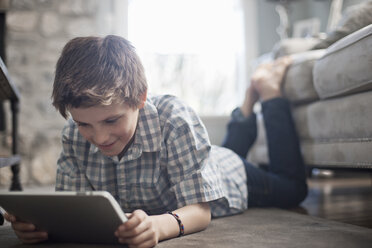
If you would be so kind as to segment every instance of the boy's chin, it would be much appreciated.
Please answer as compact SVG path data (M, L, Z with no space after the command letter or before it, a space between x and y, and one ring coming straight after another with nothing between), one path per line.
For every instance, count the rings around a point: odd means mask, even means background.
M117 151L113 151L101 150L100 148L100 151L103 155L108 156L116 156L120 154L121 153Z

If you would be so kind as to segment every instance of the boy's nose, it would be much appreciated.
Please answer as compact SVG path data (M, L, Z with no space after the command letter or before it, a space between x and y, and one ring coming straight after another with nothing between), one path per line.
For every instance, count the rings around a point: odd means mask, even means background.
M95 131L92 138L94 143L98 145L105 145L109 140L109 133L102 130L98 130L96 131Z

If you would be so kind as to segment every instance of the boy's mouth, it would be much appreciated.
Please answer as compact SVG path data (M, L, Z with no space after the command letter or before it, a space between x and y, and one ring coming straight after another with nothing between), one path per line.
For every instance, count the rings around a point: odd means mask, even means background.
M97 145L99 149L103 150L107 150L111 149L116 142L115 140L114 142L113 142L109 144L107 144Z

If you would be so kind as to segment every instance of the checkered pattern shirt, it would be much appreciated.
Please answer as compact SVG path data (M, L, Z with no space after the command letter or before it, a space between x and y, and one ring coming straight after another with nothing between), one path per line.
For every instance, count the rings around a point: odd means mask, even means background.
M119 203L124 211L129 212L139 208L150 214L159 214L192 204L204 202L209 202L214 217L234 214L242 211L247 208L247 192L246 175L243 163L237 155L228 149L210 145L208 135L204 125L192 109L173 96L153 96L148 98L144 108L140 109L138 124L133 142L120 161L117 156L109 157L102 154L97 148L82 137L78 131L77 125L70 119L68 123L63 130L62 137L63 149L58 162L56 184L56 191L84 191L101 190L110 192Z

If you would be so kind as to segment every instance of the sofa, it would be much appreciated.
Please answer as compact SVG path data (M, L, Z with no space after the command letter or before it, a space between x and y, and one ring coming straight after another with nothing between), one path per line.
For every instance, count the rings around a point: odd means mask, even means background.
M306 38L293 38L280 41L272 50L273 59L286 55L292 56L293 64L289 67L283 82L283 95L291 102L293 115L300 141L301 147L305 162L308 168L372 170L372 107L372 48L372 1L365 1L359 4L351 6L345 10L341 19L336 27L325 35L322 39L318 37ZM268 163L265 133L262 117L258 119L258 139L250 153L248 159L254 164L264 164Z
M289 67L283 82L283 94L292 104L292 111L300 141L302 151L306 165L312 167L333 169L337 168L358 169L372 169L372 53L372 24L371 24L348 35L332 44L326 49L310 50L292 54L293 64ZM265 135L262 118L258 118L258 138L249 155L249 160L257 164L264 164L268 162Z
M283 95L291 102L293 115L299 137L304 160L308 168L335 169L356 169L368 170L372 169L372 23L336 41L326 49L311 49L320 41L316 39L295 39L283 40L276 48L274 57L278 57L290 54L293 58L293 62L288 69L283 82ZM248 160L257 165L263 165L268 163L268 157L264 125L262 116L258 111L257 116L258 134L257 139L248 155ZM217 144L221 143L224 135L224 131L228 118L216 117L214 118L203 118L211 138L211 142Z

